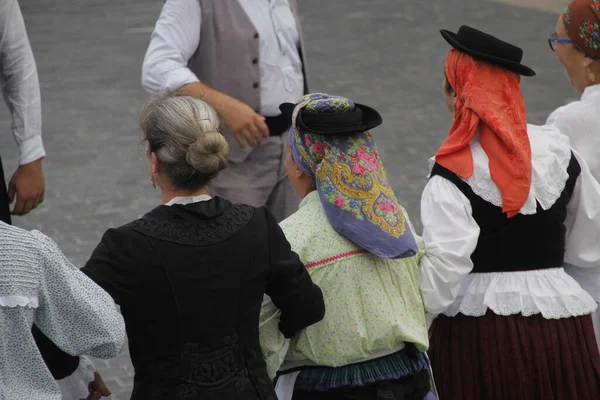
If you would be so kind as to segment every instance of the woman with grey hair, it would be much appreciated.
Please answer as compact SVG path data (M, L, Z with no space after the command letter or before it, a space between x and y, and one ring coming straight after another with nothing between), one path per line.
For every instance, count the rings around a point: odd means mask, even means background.
M228 165L229 146L219 130L219 120L215 111L205 102L196 98L172 94L153 98L143 107L140 124L147 149L147 158L152 182L161 192L162 204L139 219L118 228L108 230L82 271L107 291L120 306L126 323L131 357L135 370L132 399L198 399L209 400L276 399L262 355L258 331L261 302L266 292L283 312L279 329L287 338L324 317L324 305L321 291L312 281L301 261L291 248L272 214L265 208L232 203L225 199L208 195L211 179Z

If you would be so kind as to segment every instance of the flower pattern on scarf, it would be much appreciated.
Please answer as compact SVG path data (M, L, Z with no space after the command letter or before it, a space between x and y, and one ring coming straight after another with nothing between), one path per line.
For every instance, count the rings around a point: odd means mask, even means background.
M570 25L571 21L570 16L570 12L568 7L565 7L564 11L563 12L563 16L564 22L566 25Z
M339 146L339 141L333 149L332 155L324 160L317 169L316 177L322 182L318 189L322 192L329 203L349 212L359 221L367 220L379 226L383 231L396 238L401 236L405 230L405 219L404 214L388 182L386 173L380 160L376 145L373 140L371 133L367 132L361 135L348 138L346 146Z
M595 60L600 60L600 0L572 0L564 10L562 14L563 23L569 37L577 48L585 53L589 57Z
M370 132L366 131L347 135L322 135L299 129L295 121L300 110L312 113L341 113L353 110L356 104L343 97L317 93L304 96L296 106L292 116L292 126L289 133L292 157L300 170L315 178L316 188L330 222L336 231L372 253L385 258L401 258L415 255L416 244L410 228L406 226L407 222L404 210L397 200L389 183L374 140Z
M580 32L579 34L580 38L584 40L586 47L594 49L600 49L600 27L597 22L583 21L583 24L579 28ZM597 3L600 4L600 2Z

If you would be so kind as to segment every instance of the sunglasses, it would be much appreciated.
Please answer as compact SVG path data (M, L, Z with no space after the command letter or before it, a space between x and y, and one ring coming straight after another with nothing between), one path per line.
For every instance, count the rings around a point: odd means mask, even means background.
M567 43L572 43L572 40L568 38L559 38L556 33L552 33L548 38L548 43L552 51L556 51L555 46L556 43L562 44Z

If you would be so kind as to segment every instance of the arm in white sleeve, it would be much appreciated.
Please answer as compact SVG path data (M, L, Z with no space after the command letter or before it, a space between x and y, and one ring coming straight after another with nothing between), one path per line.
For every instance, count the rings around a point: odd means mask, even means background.
M581 167L581 173L577 180L573 194L567 207L567 215L565 223L567 230L566 237L565 262L574 266L586 268L600 267L600 185L592 175L587 164L577 153L573 151Z
M283 364L289 347L290 340L286 339L278 328L281 314L279 310L273 303L269 296L265 295L262 303L259 324L259 334L261 347L269 376L272 379L274 379L278 371Z
M167 0L163 6L161 13L151 37L150 43L143 62L142 73L142 86L149 92L154 93L175 90L187 84L200 81L197 77L188 67L188 62L199 46L201 27L201 10L199 0Z
M35 323L44 334L62 350L73 356L85 354L100 358L112 358L119 354L125 342L125 327L123 319L110 295L70 263L52 240L39 232L33 231L39 241L43 262L42 277L39 290L39 306L36 310Z
M20 150L19 166L43 158L46 154L43 145L41 127L41 102L38 75L34 56L28 38L22 14L17 0L2 0L0 4L0 63L0 81L2 93L6 103L12 115L12 131Z
M471 205L469 201L451 181L439 176L433 176L426 185L421 200L421 218L423 226L423 236L426 252L420 261L421 273L420 289L426 310L432 314L439 314L446 310L455 300L460 288L461 281L469 274L473 267L471 256L476 247L480 231L479 227L473 218Z

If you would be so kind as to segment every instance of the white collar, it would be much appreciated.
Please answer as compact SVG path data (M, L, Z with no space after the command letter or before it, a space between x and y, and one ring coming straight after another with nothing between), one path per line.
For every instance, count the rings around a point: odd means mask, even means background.
M600 84L596 84L596 85L589 86L584 89L584 91L581 96L581 101L584 101L588 99L595 98L599 96L600 96Z
M176 204L184 205L187 204L199 202L204 201L208 201L212 199L212 197L208 195L200 195L196 196L182 196L176 197L171 200L167 203L164 205L169 206Z
M532 179L529 196L519 213L526 215L536 213L538 201L544 210L550 208L562 194L569 176L567 170L571 156L571 150L568 137L564 135L555 127L547 125L537 126L528 124L528 135L530 140L532 157ZM474 171L471 177L463 180L470 186L474 193L486 201L498 207L502 207L502 199L498 188L491 178L489 167L489 160L476 135L470 143L474 166ZM435 158L431 158L429 164L431 169L435 162Z

